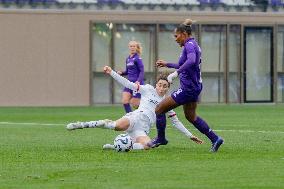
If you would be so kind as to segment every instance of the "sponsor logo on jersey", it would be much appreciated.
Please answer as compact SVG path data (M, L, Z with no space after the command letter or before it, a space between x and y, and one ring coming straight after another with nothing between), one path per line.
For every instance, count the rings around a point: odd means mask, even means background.
M149 99L149 103L150 102L156 105L160 102L157 101L152 99Z
M134 64L134 62L129 62L128 61L127 66L133 66Z

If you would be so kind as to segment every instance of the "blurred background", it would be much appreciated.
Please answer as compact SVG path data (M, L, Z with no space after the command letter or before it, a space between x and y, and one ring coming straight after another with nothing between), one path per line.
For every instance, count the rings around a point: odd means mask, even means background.
M155 66L156 59L163 59L169 62L177 62L181 49L174 40L173 35L174 28L188 18L198 21L193 26L194 36L202 48L202 67L203 91L201 97L201 103L230 104L255 103L284 103L284 0L278 0L238 0L101 0L0 0L0 106L89 106L101 104L121 104L121 87L110 78L103 74L102 67L107 64L117 70L125 70L125 60L128 55L128 41L133 40L141 41L143 49L142 59L145 67L146 83L154 84L158 71ZM177 80L172 89L179 87Z

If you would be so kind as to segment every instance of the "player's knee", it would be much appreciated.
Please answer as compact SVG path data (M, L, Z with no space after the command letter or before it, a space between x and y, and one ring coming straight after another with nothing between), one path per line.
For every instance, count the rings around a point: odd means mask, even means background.
M186 119L191 123L193 123L195 120L195 116L193 115L185 115Z
M118 124L116 125L114 130L117 131L125 131L126 129L124 128L126 127Z
M162 110L160 105L158 104L155 109L155 111L156 115L160 116L162 114Z

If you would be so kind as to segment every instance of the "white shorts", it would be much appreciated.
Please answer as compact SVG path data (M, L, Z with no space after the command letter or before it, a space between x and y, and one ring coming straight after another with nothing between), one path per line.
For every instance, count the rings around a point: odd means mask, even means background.
M135 112L130 112L126 114L123 118L127 118L129 120L130 124L129 128L124 132L128 133L133 140L136 141L137 137L144 136L148 136L148 135L150 131L150 127L151 125L150 120L143 112L137 111L133 111Z

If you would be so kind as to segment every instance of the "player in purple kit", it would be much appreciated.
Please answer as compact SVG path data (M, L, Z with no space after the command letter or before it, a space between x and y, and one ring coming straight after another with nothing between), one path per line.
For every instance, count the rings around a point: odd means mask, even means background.
M127 75L129 81L142 85L144 84L144 66L142 60L140 56L142 52L142 49L141 44L136 41L130 41L128 45L130 54L127 58L126 61L126 70L124 71L118 71L117 73L121 75ZM128 113L132 111L130 104L134 107L138 108L140 102L141 96L141 94L131 90L132 89L124 88L122 95L122 102L126 113Z
M159 103L155 110L156 114L159 115L163 114L168 111L182 105L186 119L196 127L200 132L204 134L210 139L212 143L211 152L217 152L219 148L224 142L222 138L215 134L214 130L211 130L207 123L201 118L197 116L196 111L199 94L200 94L202 90L201 68L201 50L199 46L195 40L192 36L192 30L191 26L193 22L191 19L186 19L183 23L176 27L174 35L175 40L183 49L177 65L173 63L168 63L163 60L159 60L155 63L159 67L163 67L174 68L178 70L168 76L168 81L171 83L174 78L179 77L180 81L180 88L167 97ZM153 146L159 145L159 140L156 139L152 141Z

